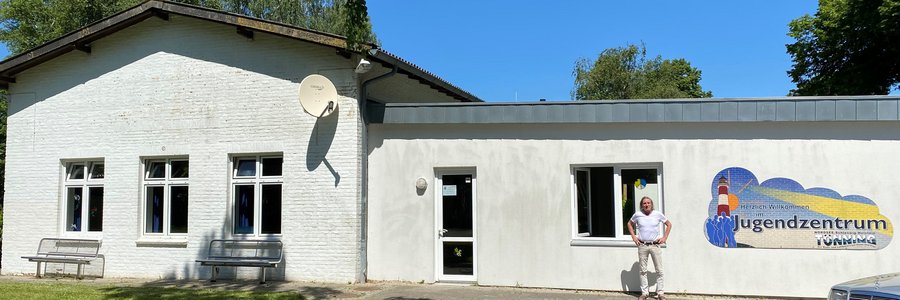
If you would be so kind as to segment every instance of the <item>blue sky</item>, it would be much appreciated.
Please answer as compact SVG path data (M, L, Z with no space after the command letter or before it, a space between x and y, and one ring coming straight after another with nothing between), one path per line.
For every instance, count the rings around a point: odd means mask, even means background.
M574 80L572 73L575 61L581 58L595 59L603 49L644 42L650 56L660 55L664 58L685 58L703 72L701 85L718 97L756 97L785 96L794 85L786 73L791 67L790 57L786 52L785 45L794 41L786 35L790 20L816 11L818 1L552 1L548 2L518 1L367 1L374 29L384 49L406 59L487 101L531 101L543 98L550 100L569 100Z
M814 14L818 1L570 1L544 2L497 0L422 1L403 0L399 1L368 1L369 14L384 49L406 59L487 101L532 101L542 98L550 100L569 100L573 84L572 70L578 58L595 59L603 49L644 42L650 56L661 55L665 58L685 58L703 72L701 85L718 97L758 97L783 96L794 87L786 73L792 64L784 45L793 41L786 34L789 21L805 14ZM7 57L7 50L2 46L0 56Z

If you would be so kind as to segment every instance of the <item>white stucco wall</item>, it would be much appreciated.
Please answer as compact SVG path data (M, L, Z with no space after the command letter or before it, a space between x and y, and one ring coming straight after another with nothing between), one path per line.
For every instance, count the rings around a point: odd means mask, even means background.
M696 293L825 297L830 285L855 278L900 270L900 244L897 240L881 250L724 249L711 245L703 235L712 177L722 169L735 166L749 169L761 180L776 177L792 178L806 187L827 187L845 195L862 195L873 200L896 227L900 220L900 202L895 200L900 148L900 136L894 122L834 122L814 123L794 122L786 123L642 123L591 125L374 125L369 128L369 279L382 280L435 281L435 234L435 169L450 167L472 167L477 172L477 283L490 285L638 291L637 252L634 247L570 246L572 231L572 165L591 164L662 163L664 210L674 225L665 253L666 291ZM419 176L428 179L429 190L418 196L414 183Z
M35 253L40 237L75 237L102 238L107 277L173 277L206 278L210 272L193 261L204 256L209 239L230 237L230 154L284 153L284 174L282 224L285 264L273 276L292 280L357 281L362 271L360 253L361 122L357 100L358 81L353 72L355 61L336 55L334 49L256 32L253 41L235 33L234 27L173 15L168 22L154 17L92 43L91 54L74 51L17 75L17 84L12 84L7 151L2 270L5 274L34 273L34 265L19 257ZM137 246L140 237L141 157L175 155L190 157L189 239L186 247ZM62 159L103 158L106 166L103 232L99 234L69 235L60 226ZM323 74L338 86L339 111L330 117L317 120L303 112L297 98L300 80L312 73ZM256 268L243 268L248 278L256 275Z

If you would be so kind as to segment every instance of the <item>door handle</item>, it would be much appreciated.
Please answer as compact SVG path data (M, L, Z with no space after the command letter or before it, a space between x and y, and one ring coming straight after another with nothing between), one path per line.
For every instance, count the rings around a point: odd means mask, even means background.
M448 230L446 229L440 229L439 231L438 229L438 234L440 237L444 237L444 234L448 232Z

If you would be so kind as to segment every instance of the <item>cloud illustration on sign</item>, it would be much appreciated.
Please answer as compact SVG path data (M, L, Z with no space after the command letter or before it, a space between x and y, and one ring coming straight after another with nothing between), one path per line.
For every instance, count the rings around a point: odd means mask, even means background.
M801 248L880 249L887 245L892 238L893 228L890 221L881 214L875 202L862 195L844 195L832 189L820 187L806 188L797 181L787 178L771 178L761 182L751 171L737 166L720 170L712 179L710 192L712 199L708 207L709 217L704 225L707 237L712 244L721 247Z

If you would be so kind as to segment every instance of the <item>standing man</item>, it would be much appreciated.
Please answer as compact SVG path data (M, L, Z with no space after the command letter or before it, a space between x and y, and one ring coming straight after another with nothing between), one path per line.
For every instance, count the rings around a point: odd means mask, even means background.
M640 268L641 293L640 300L648 299L649 295L649 286L647 276L647 265L648 255L652 257L655 269L658 274L657 287L657 297L661 300L667 299L664 293L664 274L662 260L662 255L660 246L666 243L666 242L673 224L660 212L653 209L653 203L651 198L644 196L640 202L640 211L635 213L627 224L632 239L638 248ZM660 230L663 223L666 227L663 235ZM638 235L635 234L635 225L637 228Z

